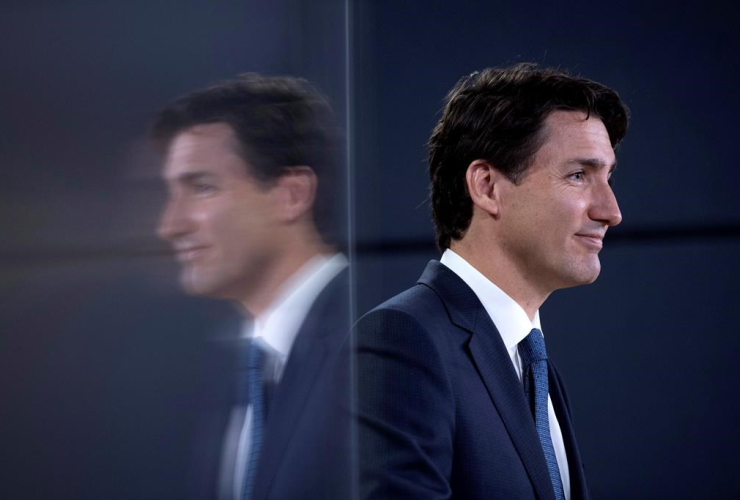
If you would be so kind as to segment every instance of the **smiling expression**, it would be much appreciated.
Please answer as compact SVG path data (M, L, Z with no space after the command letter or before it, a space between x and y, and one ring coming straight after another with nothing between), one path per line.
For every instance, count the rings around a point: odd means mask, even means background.
M543 130L545 141L534 157L533 162L517 185L505 180L500 186L501 206L501 246L508 260L528 283L545 293L561 288L594 282L600 271L599 254L607 228L620 224L622 217L609 180L615 167L615 155L607 132L601 120L592 116L587 119L584 112L555 111L545 120Z
M182 267L180 279L186 291L193 294L240 300L258 286L262 275L275 255L277 233L273 218L275 201L270 188L259 183L249 172L249 166L238 153L237 141L230 126L222 123L195 126L180 133L172 140L165 159L163 177L168 187L169 197L157 231L160 237L170 242Z

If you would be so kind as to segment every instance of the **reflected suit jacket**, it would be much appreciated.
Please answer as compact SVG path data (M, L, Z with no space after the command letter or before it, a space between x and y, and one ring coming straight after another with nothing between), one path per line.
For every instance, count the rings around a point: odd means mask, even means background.
M346 409L349 404L350 391L349 374L343 371L349 366L349 362L340 362L340 358L349 354L341 348L350 328L348 270L345 269L329 282L315 300L299 330L289 356L280 382L274 392L264 429L262 446L253 485L251 500L281 500L342 499L350 497L351 481L350 419ZM219 411L212 412L208 420L206 432L201 433L195 463L197 479L193 492L196 499L215 499L218 488L219 460L230 407L222 403ZM226 365L235 365L234 361L220 364L221 372Z
M486 311L472 290L455 273L439 262L431 261L414 287L382 304L359 320L356 329L358 394L357 399L360 495L364 499L508 499L555 499L545 459L523 389L501 337ZM562 430L571 476L571 499L589 499L580 456L572 427L569 404L562 381L553 365L549 363L549 392Z

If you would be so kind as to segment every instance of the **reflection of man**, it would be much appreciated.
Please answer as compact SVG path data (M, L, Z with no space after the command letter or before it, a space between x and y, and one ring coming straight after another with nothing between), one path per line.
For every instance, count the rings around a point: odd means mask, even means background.
M446 107L430 139L431 197L439 247L444 251L440 262L430 262L417 285L367 314L357 325L358 399L361 497L382 499L587 498L588 494L563 382L552 364L547 360L538 309L553 290L594 282L600 271L599 253L606 230L622 221L609 181L615 166L614 149L626 133L627 111L615 92L598 83L523 63L509 68L484 70L460 81L448 95Z
M346 427L332 412L345 392L332 370L348 325L346 259L327 244L318 227L320 206L325 200L337 151L329 106L305 81L291 78L248 75L179 98L159 113L153 133L164 154L163 174L170 196L159 227L159 235L170 242L182 266L181 279L184 289L193 294L232 300L240 304L251 319L244 328L246 350L242 358L238 394L224 431L213 476L202 496L209 498L331 498L344 496L349 475L344 473Z

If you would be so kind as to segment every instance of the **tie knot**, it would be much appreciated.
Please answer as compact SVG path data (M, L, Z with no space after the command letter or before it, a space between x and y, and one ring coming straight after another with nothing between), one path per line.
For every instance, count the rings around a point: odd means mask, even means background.
M264 365L266 357L266 351L262 346L260 342L253 340L249 344L249 351L247 359L247 368L251 370L261 370Z
M279 381L284 362L279 353L270 346L261 338L254 338L244 342L240 356L239 371L242 377L257 377L261 382L276 385Z
M530 331L526 338L519 343L519 352L525 367L536 361L547 360L547 356L544 339L541 331L535 328Z
M262 343L253 339L240 339L236 345L237 357L237 363L236 368L238 372L245 372L260 369L265 365L266 361L269 357L269 354Z

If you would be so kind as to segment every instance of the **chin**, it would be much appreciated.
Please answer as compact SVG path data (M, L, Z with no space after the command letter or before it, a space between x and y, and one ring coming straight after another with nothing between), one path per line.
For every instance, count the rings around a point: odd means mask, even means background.
M596 281L600 273L601 268L598 260L595 264L591 263L584 265L573 266L561 275L561 286L558 288L567 288L590 284Z
M187 295L196 296L209 296L208 292L198 285L198 283L192 280L185 278L181 279L181 285L184 291Z
M585 269L576 277L574 286L591 284L596 281L596 280L600 274L600 265L595 265L597 266L587 269Z
M194 296L211 297L217 297L218 293L219 287L203 276L200 276L192 270L184 270L180 277L180 282L183 289L186 294Z

